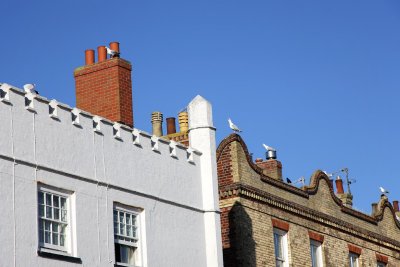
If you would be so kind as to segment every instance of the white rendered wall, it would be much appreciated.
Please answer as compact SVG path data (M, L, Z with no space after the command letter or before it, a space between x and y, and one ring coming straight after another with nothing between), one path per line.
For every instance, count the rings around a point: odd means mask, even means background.
M169 141L159 141L159 152L153 151L149 135L145 133L140 135L142 145L133 145L132 129L121 127L121 141L113 137L112 123L106 120L101 123L101 134L93 131L92 115L85 113L80 116L81 127L72 125L71 108L65 105L58 107L58 119L49 118L48 100L39 97L34 100L35 112L25 110L24 93L13 90L10 93L10 104L0 102L0 202L0 239L2 240L0 266L76 266L80 264L39 257L37 253L38 246L37 215L37 186L41 183L72 191L76 205L73 210L76 224L75 256L81 258L83 266L114 266L113 205L116 202L143 209L145 231L142 235L146 242L144 249L145 255L144 266L221 266L219 259L208 259L206 235L209 231L206 221L203 193L204 183L201 158L205 156L198 152L194 152L193 162L188 162L186 149L182 146L177 146L177 157L170 157ZM211 229L215 234L219 235L219 230Z

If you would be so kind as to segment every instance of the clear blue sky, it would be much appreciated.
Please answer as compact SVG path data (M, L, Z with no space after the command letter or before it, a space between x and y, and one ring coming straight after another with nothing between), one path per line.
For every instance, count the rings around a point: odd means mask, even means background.
M367 1L362 0L244 1L131 0L117 1L1 1L1 38L0 81L19 86L29 82L37 83L39 94L75 106L73 69L84 64L84 50L117 41L121 43L122 57L133 63L133 87L135 127L150 132L150 113L155 110L163 111L164 117L175 116L197 93L208 99L213 105L218 142L230 133L227 122L229 116L243 129L242 135L254 157L262 157L264 153L262 142L277 148L279 158L283 164L284 176L295 180L301 176L309 177L317 169L332 171L345 167L350 168L350 177L358 180L352 187L355 207L369 214L371 202L377 202L380 196L379 185L388 188L390 201L400 199L399 151L400 147L399 99L400 95L400 2L396 0Z

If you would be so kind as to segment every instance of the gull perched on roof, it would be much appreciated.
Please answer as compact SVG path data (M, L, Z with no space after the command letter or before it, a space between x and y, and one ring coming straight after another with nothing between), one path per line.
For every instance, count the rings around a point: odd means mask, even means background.
M229 117L228 121L229 123L229 127L235 132L243 132L238 128L239 127L235 125Z
M387 194L390 192L388 191L382 187L379 187L380 190L382 194Z
M38 91L35 89L36 85L34 84L25 84L23 87L25 91L25 92L30 93L38 94Z
M264 148L268 151L276 151L276 149L273 149L275 148L269 146L265 144L263 144Z
M107 55L108 54L112 57L110 58L119 57L120 53L117 51L113 50L106 46L105 47L107 51Z

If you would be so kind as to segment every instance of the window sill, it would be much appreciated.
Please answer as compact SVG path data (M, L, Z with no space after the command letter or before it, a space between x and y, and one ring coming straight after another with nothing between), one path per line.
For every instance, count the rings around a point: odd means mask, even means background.
M75 263L82 263L82 262L81 258L75 257L68 254L62 252L44 248L39 248L37 252L40 257L48 258L53 259L65 261Z

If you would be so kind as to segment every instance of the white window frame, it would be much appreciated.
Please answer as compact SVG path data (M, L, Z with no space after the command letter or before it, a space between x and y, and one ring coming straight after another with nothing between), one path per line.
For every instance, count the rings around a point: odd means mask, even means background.
M350 252L349 255L349 261L350 267L359 267L359 255L355 253Z
M43 185L39 185L37 192L37 201L38 235L38 245L40 250L45 250L49 252L72 254L73 243L72 218L72 193L66 190L58 189L48 186ZM45 236L41 237L41 232L44 234L46 227L42 224L47 222L50 223L50 228L52 234L53 226L58 225L58 233L61 234L60 226L63 225L65 226L65 232L64 245L54 244L53 239L53 234L50 235L51 242L46 244L45 240ZM61 197L65 199L66 215L66 220L62 221ZM51 218L46 217L46 208L50 208L48 209L51 210ZM54 197L59 197L59 202L58 206L54 206ZM47 205L46 198L47 194L51 197L51 201L50 205ZM54 212L58 208L59 210L58 220L54 217L56 217ZM43 193L43 202L41 202L40 197L39 198L40 193ZM43 203L44 210L43 208L43 214L41 214L41 207ZM56 242L59 243L60 239Z
M127 206L119 203L115 203L113 209L113 222L114 244L114 250L116 266L133 267L140 267L144 266L143 254L143 250L142 246L143 242L142 237L142 219L143 213L141 209ZM121 245L127 246L133 248L134 248L134 264L125 263L117 262L116 247ZM134 224L136 235L134 236L120 233L120 213L124 213L125 226L124 231L126 231L126 215L135 216L135 224ZM118 212L117 218L115 218L115 212Z
M312 239L310 239L310 245L311 259L312 267L323 267L322 254L322 243ZM315 247L315 254L313 248L313 247Z
M274 227L273 232L274 246L275 262L276 266L288 267L289 266L288 261L288 247L287 236L287 232ZM277 248L276 246L277 242L276 238L278 238L278 242L281 249L282 254L281 257L277 257Z

